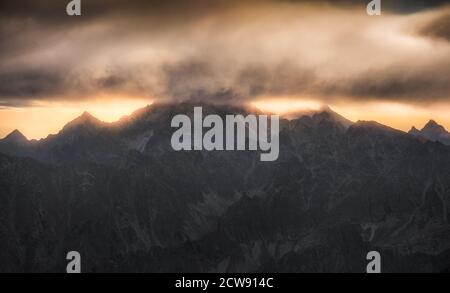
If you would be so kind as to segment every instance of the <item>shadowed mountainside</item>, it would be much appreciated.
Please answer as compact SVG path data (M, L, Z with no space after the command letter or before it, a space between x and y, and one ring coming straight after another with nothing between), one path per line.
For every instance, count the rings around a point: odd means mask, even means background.
M78 250L82 256L82 271L90 272L365 272L367 251L374 250L381 251L383 272L438 272L450 269L450 148L442 144L420 139L374 122L347 123L329 110L280 122L280 156L276 162L260 162L258 152L244 151L210 152L206 151L174 152L169 143L174 130L170 126L171 117L181 113L192 115L194 105L186 103L154 105L141 109L115 123L105 124L86 113L68 125L59 133L37 142L26 142L17 133L10 140L21 147L9 147L11 143L1 143L0 166L0 271L63 272L66 264L65 255L69 250ZM203 105L204 114L245 114L252 110L231 106Z

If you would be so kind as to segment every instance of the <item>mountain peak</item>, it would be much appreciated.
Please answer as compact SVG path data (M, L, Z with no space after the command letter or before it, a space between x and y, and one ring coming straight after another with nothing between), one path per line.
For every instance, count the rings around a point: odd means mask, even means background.
M64 131L78 127L82 126L93 127L98 127L103 125L104 123L86 111L84 111L81 115L70 122L64 126L63 131Z
M294 111L287 114L282 115L285 119L294 120L306 116L310 117L314 120L320 122L326 120L337 123L345 128L349 128L354 123L336 112L330 107L327 105L325 105L316 110L308 110Z
M21 143L28 142L28 139L18 130L16 129L13 131L4 138L3 141L8 142L17 143Z
M88 111L84 111L80 117L86 118L90 119L88 118L95 118L95 117L91 115Z
M439 124L435 121L431 119L424 127L422 130L422 131L426 131L443 132L447 132L443 126Z
M427 140L433 141L437 141L447 145L450 145L450 134L442 125L438 124L435 120L431 119L421 130L417 130L414 126L409 132L409 133L415 136L417 136Z
M415 126L411 126L413 127L408 131L409 134L416 135L420 135L420 130L418 130Z
M355 124L354 123L343 116L339 114L333 110L327 105L322 107L319 111L314 114L313 117L318 117L325 118L338 123L348 129L351 125Z

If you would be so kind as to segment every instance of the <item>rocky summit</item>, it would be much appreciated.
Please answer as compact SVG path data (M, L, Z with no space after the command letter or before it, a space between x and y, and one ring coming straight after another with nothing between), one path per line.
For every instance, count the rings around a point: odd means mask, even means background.
M450 145L450 134L444 127L433 120L431 120L420 130L413 126L409 133L417 137L423 138L423 139L442 143L446 145Z

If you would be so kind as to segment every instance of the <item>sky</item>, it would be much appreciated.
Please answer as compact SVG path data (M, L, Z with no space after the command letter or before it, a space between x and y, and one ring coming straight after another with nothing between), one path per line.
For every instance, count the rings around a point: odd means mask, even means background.
M412 126L421 127L431 118L450 129L450 62L450 1L431 0L427 1L382 0L382 16L367 16L366 9L369 0L310 1L306 0L141 0L82 0L82 16L67 16L65 7L68 2L63 0L21 1L5 0L0 2L0 138L17 128L29 138L42 138L56 131L86 110L103 121L113 121L155 101L174 101L195 100L214 103L249 103L266 110L283 114L304 109L320 109L324 104L351 120L373 120L406 131Z

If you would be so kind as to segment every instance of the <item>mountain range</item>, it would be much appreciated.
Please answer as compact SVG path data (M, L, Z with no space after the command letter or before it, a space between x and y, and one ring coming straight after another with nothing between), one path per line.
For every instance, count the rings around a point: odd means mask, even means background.
M86 112L63 128L59 133L40 140L29 141L20 132L14 131L0 142L0 272L65 272L66 252L73 250L81 252L83 272L364 272L367 264L366 255L371 249L381 252L383 272L442 272L450 270L450 151L442 128L431 122L420 131L414 129L408 134L371 121L352 122L328 109L290 119L280 119L280 156L276 162L260 162L257 152L173 151L170 144L171 133L170 120L176 114L193 115L193 103L153 104L113 123L102 122ZM221 115L254 113L258 110L239 106L203 104L203 113Z

